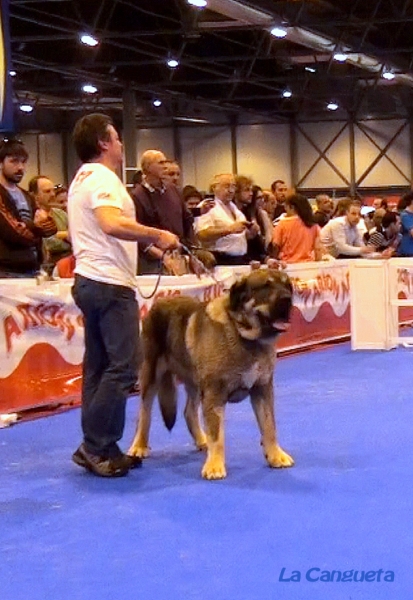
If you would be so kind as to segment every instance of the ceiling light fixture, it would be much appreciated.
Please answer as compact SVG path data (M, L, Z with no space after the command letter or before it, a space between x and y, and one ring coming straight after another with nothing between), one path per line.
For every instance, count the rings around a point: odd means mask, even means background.
M21 111L28 114L32 112L33 112L34 108L33 105L27 103L23 103L19 105L20 112Z
M396 76L393 72L388 70L384 70L382 74L382 77L387 80L389 81L393 80Z
M81 43L90 47L94 47L98 45L99 44L99 40L93 36L89 34L81 34L80 39Z
M333 58L335 61L343 63L346 62L347 58L347 55L344 53L340 51L334 53Z
M277 26L273 28L272 28L270 32L273 36L278 38L281 39L286 37L288 32L286 31L288 30L283 27Z
M282 92L283 99L284 98L290 98L292 97L292 93L291 90L287 89Z
M10 69L9 74L11 77L16 77L17 73L15 70L11 70Z
M205 0L187 0L188 4L198 8L203 8L207 6L207 1Z
M90 94L94 94L98 91L96 86L95 86L92 84L84 84L82 87L82 91L85 93Z
M339 107L337 103L335 102L329 102L327 105L327 109L331 111L334 111L338 109Z
M173 68L173 69L178 67L179 66L179 62L177 59L173 58L169 58L167 61L167 63L168 67Z
M179 121L203 124L207 124L210 122L206 119L202 118L189 117L181 116L176 116L178 117L173 117L173 119Z
M154 99L156 100L153 100L153 106L157 107L157 108L161 106L162 105L162 101L158 99Z
M312 73L316 73L316 69L314 67L306 66L305 69L305 71Z

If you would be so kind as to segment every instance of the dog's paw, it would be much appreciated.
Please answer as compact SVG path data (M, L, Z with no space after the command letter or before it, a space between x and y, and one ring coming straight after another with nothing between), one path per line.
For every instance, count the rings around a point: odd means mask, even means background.
M222 479L226 477L226 470L224 462L218 458L212 459L207 459L202 469L202 477L209 480L213 480Z
M136 446L132 445L129 449L127 453L130 456L138 457L143 459L148 457L150 452L150 447L146 446Z
M278 446L276 446L272 449L268 450L265 454L265 456L270 467L275 468L285 468L290 467L294 465L294 461L292 457L284 451Z

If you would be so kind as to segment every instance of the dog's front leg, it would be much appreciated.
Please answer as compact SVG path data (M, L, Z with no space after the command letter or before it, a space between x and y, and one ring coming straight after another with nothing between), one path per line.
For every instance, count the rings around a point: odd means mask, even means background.
M277 442L274 412L274 397L273 384L272 379L267 384L261 385L255 385L250 392L252 405L262 437L262 444L265 457L270 467L277 468L293 466L294 462L291 456L284 452Z
M203 391L202 396L202 406L206 430L207 444L207 457L202 469L202 476L208 480L226 478L224 438L224 409L226 398L221 398L222 391L219 392L209 389Z

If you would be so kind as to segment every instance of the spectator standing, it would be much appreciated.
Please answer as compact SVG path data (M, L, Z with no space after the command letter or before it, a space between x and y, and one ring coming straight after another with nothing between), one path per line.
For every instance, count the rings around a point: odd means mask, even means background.
M131 182L132 186L130 190L130 194L133 198L134 193L136 192L137 186L141 184L143 179L143 175L142 170L138 170L133 174Z
M136 242L151 243L162 249L178 246L178 238L171 233L145 226L137 222L133 202L116 173L122 162L122 145L110 118L102 114L91 114L80 119L76 124L73 136L76 151L83 164L76 174L69 191L68 212L72 243L76 261L73 296L84 316L85 347L82 389L82 418L83 442L73 455L74 462L98 476L115 477L126 475L135 460L124 455L117 444L123 434L125 419L125 404L129 391L135 383L138 366L138 348L139 328L135 286L136 263L137 259Z
M245 216L237 207L233 201L235 192L235 180L233 174L220 174L215 176L211 187L215 195L213 208L196 220L195 227L198 238L205 247L213 253L219 265L236 265L248 263L247 248L247 221Z
M314 222L320 226L320 228L324 227L328 222L331 218L334 211L334 203L330 196L326 194L320 194L315 197L317 209L314 214Z
M334 258L354 258L374 252L374 248L370 246L364 246L362 239L362 234L358 226L360 219L360 202L349 199L342 204L345 215L330 220L327 224L321 231L321 243Z
M135 205L137 220L142 224L172 232L183 242L194 242L193 219L192 215L185 205L178 190L175 185L164 183L167 160L162 152L155 150L148 150L141 156L141 166L144 178L141 184L137 186L132 196ZM139 273L155 273L159 271L163 252L154 245L141 245L140 250ZM174 262L168 257L164 257L163 263L166 270L174 274Z
M401 210L400 214L401 222L401 231L402 237L398 251L398 254L403 257L413 256L413 192L409 192L402 197L400 201L400 206Z
M54 185L55 192L55 196L52 205L52 207L61 209L67 212L67 205L68 191L65 186L61 184Z
M275 197L276 205L275 203L273 220L277 220L282 214L286 212L284 205L288 190L287 186L283 180L275 180L271 185L271 190Z
M25 173L28 153L24 145L20 140L12 139L4 139L0 144L0 277L33 276L39 271L43 259L42 252L42 239L55 234L57 229L54 220L41 208L37 209L34 200L19 185Z
M381 219L380 224L378 224L374 230L368 234L367 245L374 247L375 251L382 252L384 257L388 257L393 256L396 252L401 240L401 236L400 232L401 226L401 220L399 215L394 212L387 211Z
M285 201L286 215L278 224L274 229L273 238L273 257L278 258L284 262L289 263L305 262L322 259L322 249L320 241L320 230L318 225L314 223L312 207L306 197L300 194L295 193L287 196Z
M48 238L43 241L44 259L50 274L58 260L64 258L72 253L72 249L69 237L67 211L53 207L55 196L55 187L50 179L42 175L38 175L31 179L28 186L28 190L35 202L37 207L44 210L46 214L52 218L56 224L57 230L56 234Z
M165 184L175 185L174 186L180 189L181 181L181 169L179 165L176 161L167 160L165 164L165 172L163 178Z

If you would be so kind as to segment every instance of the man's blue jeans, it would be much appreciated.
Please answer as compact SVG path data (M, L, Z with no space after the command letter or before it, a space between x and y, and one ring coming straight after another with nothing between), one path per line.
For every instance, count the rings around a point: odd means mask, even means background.
M134 290L127 287L97 282L76 274L72 292L75 302L82 312L84 317L85 349L83 364L82 403L82 425L85 446L89 452L104 457L116 457L120 452L117 442L122 438L124 429L126 400L137 379L139 339L139 312Z

